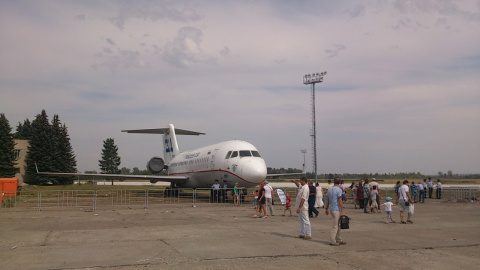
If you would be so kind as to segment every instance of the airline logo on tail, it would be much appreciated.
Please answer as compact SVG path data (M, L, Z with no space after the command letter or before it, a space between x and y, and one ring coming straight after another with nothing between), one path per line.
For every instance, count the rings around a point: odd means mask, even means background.
M169 138L165 140L165 152L169 153L173 152L173 148L171 138Z

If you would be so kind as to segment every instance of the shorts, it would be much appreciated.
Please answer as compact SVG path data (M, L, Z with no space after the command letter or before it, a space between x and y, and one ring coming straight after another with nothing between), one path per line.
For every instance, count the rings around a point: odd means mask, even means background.
M405 205L405 201L403 199L399 199L398 202L398 207L400 212L408 211L408 208L410 207L406 206Z
M374 208L378 208L378 204L377 204L376 200L372 200L372 202L371 207Z

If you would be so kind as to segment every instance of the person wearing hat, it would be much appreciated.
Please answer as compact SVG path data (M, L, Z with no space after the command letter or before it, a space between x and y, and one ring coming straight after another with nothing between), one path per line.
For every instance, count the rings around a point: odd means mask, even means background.
M392 198L388 196L387 198L386 196L386 201L383 205L385 206L385 211L387 214L386 223L395 223L395 222L392 218L391 214L392 210L392 206L394 206L397 204L394 204L391 202Z

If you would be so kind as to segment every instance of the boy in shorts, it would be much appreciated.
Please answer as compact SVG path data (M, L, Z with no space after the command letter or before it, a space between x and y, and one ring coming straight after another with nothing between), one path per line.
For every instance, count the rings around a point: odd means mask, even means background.
M288 193L285 193L286 199L285 209L284 212L283 216L285 216L287 210L288 211L290 212L290 216L292 216L292 212L290 208L291 208L291 199Z
M385 211L387 214L386 223L395 223L395 221L393 221L391 214L392 210L392 206L394 206L397 204L394 204L391 202L392 198L387 196L386 201L383 205L385 206Z

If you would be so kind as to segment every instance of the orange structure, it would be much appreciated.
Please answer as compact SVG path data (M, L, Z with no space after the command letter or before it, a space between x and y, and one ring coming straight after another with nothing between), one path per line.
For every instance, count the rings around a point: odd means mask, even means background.
M16 178L0 178L0 204L4 202L5 197L9 197L14 196L17 194L18 185L18 181L20 181Z

